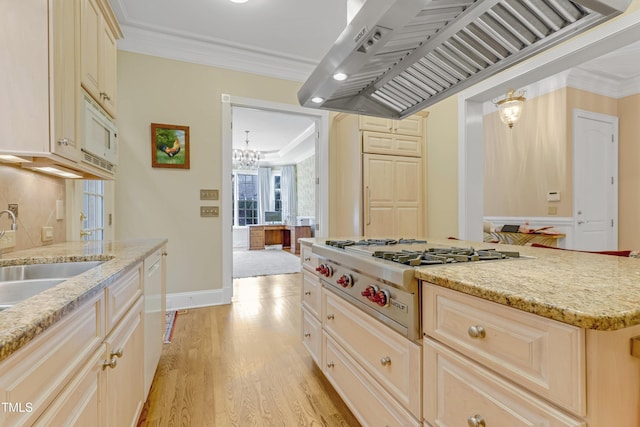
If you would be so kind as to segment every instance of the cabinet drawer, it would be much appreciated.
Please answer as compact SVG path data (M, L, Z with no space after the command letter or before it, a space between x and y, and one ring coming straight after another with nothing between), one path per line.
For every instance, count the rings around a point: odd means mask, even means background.
M390 394L379 385L358 363L354 361L340 345L326 335L323 339L326 357L326 364L323 370L326 376L360 422L365 426L404 426L420 426L419 422L408 412L392 398Z
M107 308L107 332L111 330L143 292L142 273L141 275L142 263L126 274L116 282L105 289Z
M323 320L325 330L384 387L417 418L421 418L421 347L397 333L364 312L328 291L323 289L324 315Z
M586 415L586 404L584 334L582 329L440 287L423 284L423 317L425 333L487 367L534 392L579 415Z
M321 300L321 284L319 278L315 275L303 269L302 281L303 283L302 296L302 303L314 316L318 318L320 317Z
M302 266L307 269L311 271L315 274L315 269L319 264L317 256L312 253L312 247L302 244L300 247L300 255L302 262Z
M427 338L424 342L425 363L424 392L425 400L424 405L425 419L434 426L455 427L473 425L473 416L478 420L482 418L487 426L498 426L521 427L530 426L565 427L585 427L583 422L550 405L449 349Z
M322 355L321 351L322 339L322 326L316 317L303 308L303 326L302 330L303 334L302 341L303 339L303 344L307 349L318 366L320 366L322 362Z
M22 349L13 354L0 365L0 401L22 406L22 411L14 411L0 410L0 425L20 425L31 424L51 402L54 397L59 393L90 355L98 348L104 337L104 295L101 293L93 299L80 307L39 336ZM31 405L32 411L25 410L27 403Z

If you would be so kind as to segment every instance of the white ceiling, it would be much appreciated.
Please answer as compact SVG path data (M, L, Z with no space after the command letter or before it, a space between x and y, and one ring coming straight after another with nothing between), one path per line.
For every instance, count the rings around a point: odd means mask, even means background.
M347 3L360 3L362 0L250 0L242 5L228 0L109 0L124 33L124 39L118 41L118 49L298 81L304 81L341 33L347 23ZM268 163L275 165L290 164L313 152L313 138L308 137L311 122L309 118L273 112L244 109L233 109L233 147L242 148L245 144L245 130L249 130L250 148L269 151ZM612 96L624 96L640 92L640 42L626 48L606 55L572 71L583 79L588 75L594 88L606 89Z

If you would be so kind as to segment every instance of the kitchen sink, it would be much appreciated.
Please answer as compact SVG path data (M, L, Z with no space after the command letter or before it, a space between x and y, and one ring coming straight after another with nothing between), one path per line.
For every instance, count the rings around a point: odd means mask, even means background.
M69 262L42 264L30 264L0 267L0 311L9 308L17 303L48 289L68 279L81 274L103 263L105 261L80 261L78 262Z
M66 279L83 273L103 263L103 261L81 261L79 262L68 262L40 264L30 264L0 267L0 282L9 281L31 280L40 279L57 279L61 278Z
M52 287L66 280L67 279L62 278L56 279L45 279L23 280L4 281L0 282L0 311L8 308L26 299Z

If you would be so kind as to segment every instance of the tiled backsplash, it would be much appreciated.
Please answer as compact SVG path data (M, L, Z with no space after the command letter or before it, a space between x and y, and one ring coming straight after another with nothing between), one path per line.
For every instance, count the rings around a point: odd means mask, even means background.
M16 250L26 249L66 240L66 224L64 220L56 220L56 200L65 200L65 180L56 178L10 166L0 165L0 211L7 209L9 204L18 204L18 229L16 233L16 248L2 250L6 253ZM43 243L41 239L41 230L43 226L53 227L53 242ZM11 222L7 215L3 214L0 218L0 229L10 229Z

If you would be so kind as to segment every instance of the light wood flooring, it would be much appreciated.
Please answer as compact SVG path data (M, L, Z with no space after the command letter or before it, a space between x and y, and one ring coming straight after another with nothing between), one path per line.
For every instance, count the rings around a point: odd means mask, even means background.
M229 305L192 309L178 313L172 343L165 344L150 394L140 417L139 426L328 426L356 426L360 425L312 360L301 341L300 274L286 274L234 280L234 302Z

